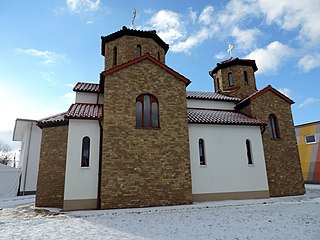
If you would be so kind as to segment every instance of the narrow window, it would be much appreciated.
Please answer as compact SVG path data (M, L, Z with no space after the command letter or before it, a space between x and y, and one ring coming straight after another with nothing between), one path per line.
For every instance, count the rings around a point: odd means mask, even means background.
M203 139L199 139L198 143L199 147L199 151L200 165L206 165L205 158L204 145L204 141Z
M253 164L252 153L251 147L251 143L249 139L246 139L246 144L247 154L248 164L251 165Z
M233 86L233 81L232 74L230 71L228 74L228 84L229 86Z
M136 127L157 128L159 127L159 112L158 101L156 97L152 95L148 94L141 94L136 100Z
M218 77L216 81L217 83L217 88L219 91L220 87L220 84L219 79Z
M141 46L139 43L136 47L136 57L140 57L141 55Z
M248 72L244 71L244 84L247 85L248 85L248 78L247 73Z
M89 167L89 163L90 149L90 138L86 136L82 140L82 152L81 167Z
M158 61L160 61L160 52L158 50Z
M116 66L117 64L117 47L114 47L113 50L113 66Z
M273 114L270 114L269 117L269 127L271 135L271 138L274 139L279 139L280 137L278 123L277 117Z
M307 135L309 136L305 136L306 145L307 144L317 143L316 142L316 140L315 135Z

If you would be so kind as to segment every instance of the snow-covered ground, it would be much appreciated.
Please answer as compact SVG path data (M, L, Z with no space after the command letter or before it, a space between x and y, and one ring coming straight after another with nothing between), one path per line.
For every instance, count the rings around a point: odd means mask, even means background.
M159 207L135 209L88 211L82 211L62 213L55 211L40 210L34 207L34 196L28 197L18 197L10 199L0 199L0 235L0 239L126 239L219 239L223 240L234 239L263 239L292 240L296 239L307 240L320 240L320 185L307 185L307 194L303 196L278 198L273 198L261 200L226 201L199 203L190 205L167 207Z

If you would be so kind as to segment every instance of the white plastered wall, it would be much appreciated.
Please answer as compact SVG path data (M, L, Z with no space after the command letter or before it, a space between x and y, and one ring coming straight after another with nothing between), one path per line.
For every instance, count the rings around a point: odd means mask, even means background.
M99 96L98 97L98 93L93 93L81 92L77 92L76 94L76 98L75 102L78 103L79 103L98 104L103 104L103 94L99 94Z
M199 194L236 192L259 191L268 190L268 186L264 155L260 129L258 126L219 125L199 124L189 124L189 137L192 181L192 194ZM204 147L206 162L205 166L200 166L198 142L200 138L204 140ZM250 139L252 148L253 160L253 165L249 165L247 160L246 139Z
M232 102L223 101L205 100L187 99L187 107L190 108L196 108L213 109L230 110L234 110L235 104Z
M68 138L67 157L66 166L64 200L80 200L97 199L98 181L99 153L100 130L98 120L83 120L69 119ZM90 138L90 146L89 167L81 167L82 139L87 136Z

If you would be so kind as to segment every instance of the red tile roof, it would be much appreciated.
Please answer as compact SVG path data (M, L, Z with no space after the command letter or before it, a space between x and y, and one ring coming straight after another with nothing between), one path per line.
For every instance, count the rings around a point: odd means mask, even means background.
M121 64L110 69L102 72L103 76L105 76L117 71L142 61L144 60L148 60L154 63L171 74L179 79L184 82L188 85L192 82L191 81L182 75L175 71L171 68L152 57L149 53L146 53L146 54L122 64Z
M259 120L252 118L240 113L234 111L218 110L210 109L206 109L188 108L188 122L190 123L207 124L213 124L234 125L265 125L265 123Z
M78 82L73 89L73 91L77 92L81 92L98 93L99 91L99 84L91 83Z
M269 85L264 88L254 93L243 99L237 104L236 108L241 109L242 107L247 105L248 101L253 100L262 95L268 91L270 91L272 92L281 98L286 101L290 104L292 104L295 102L289 98L274 88L270 85Z
M67 112L63 112L46 118L41 119L37 121L37 124L40 128L44 127L55 126L64 125L68 123L68 120L64 118Z
M228 96L220 93L212 92L205 92L191 91L187 91L187 99L191 99L208 100L213 100L224 101L239 102L240 100L239 98L233 97Z
M101 36L102 43L101 48L101 53L104 57L105 53L105 44L109 42L119 38L123 36L133 36L146 38L150 38L152 39L161 47L167 52L169 48L169 45L167 44L157 35L155 30L147 31L132 29L126 28L128 27L123 26L122 29L109 35L105 36Z
M71 105L65 116L65 118L70 119L101 119L103 115L103 105L101 104L88 104L80 103L76 103Z
M217 63L216 67L211 71L209 73L211 76L216 73L217 73L218 70L223 68L232 66L237 65L251 66L255 72L256 71L258 70L257 66L255 62L255 60L248 59L230 58L230 59L223 61L219 63Z

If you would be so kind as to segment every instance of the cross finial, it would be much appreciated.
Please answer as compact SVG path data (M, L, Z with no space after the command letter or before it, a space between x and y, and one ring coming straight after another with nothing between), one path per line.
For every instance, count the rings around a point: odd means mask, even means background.
M134 29L135 28L134 21L135 23L136 14L136 10L137 9L133 8L133 12L132 15L133 13L132 20L132 28Z
M232 53L234 46L230 44L229 43L227 52L229 53L231 59L232 57Z

